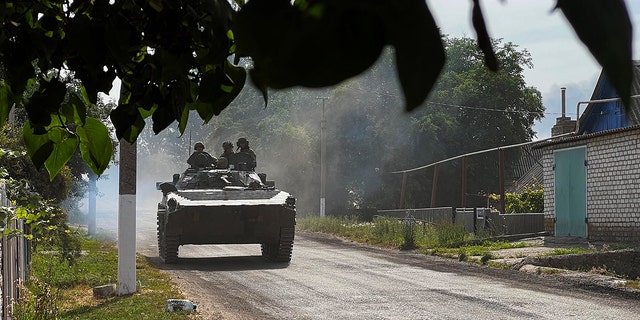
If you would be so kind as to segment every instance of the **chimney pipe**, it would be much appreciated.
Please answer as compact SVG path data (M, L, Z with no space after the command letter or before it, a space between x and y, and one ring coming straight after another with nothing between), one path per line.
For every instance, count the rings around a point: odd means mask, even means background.
M566 87L561 87L561 93L562 99L561 97L562 103L562 117L563 119L566 115Z

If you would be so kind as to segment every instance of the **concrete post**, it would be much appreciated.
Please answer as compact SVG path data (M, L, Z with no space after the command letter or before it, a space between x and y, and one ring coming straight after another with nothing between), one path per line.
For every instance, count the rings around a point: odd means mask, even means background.
M89 176L88 209L87 225L88 227L88 235L96 235L96 207L97 185L97 176L90 172Z
M118 220L118 295L127 295L136 292L136 185L137 145L135 141L132 145L124 139L120 141L119 193Z

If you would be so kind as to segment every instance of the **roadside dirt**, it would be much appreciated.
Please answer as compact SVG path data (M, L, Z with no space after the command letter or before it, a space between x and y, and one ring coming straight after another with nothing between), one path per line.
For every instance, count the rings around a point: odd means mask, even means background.
M600 287L629 292L640 292L640 291L624 285L629 281L640 279L640 271L637 267L640 263L640 248L635 244L616 243L612 244L600 243L593 243L581 238L539 237L519 240L528 244L528 247L507 249L492 251L493 262L510 267L512 269L530 273L553 275L580 282L588 286ZM564 249L568 251L577 248L588 249L593 252L579 254L556 254Z

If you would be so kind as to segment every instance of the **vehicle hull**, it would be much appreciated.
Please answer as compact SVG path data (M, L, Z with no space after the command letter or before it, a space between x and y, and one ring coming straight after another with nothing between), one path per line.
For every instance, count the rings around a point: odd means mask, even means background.
M162 202L158 203L157 222L159 255L167 263L178 263L178 248L182 245L229 244L261 244L262 254L267 259L278 262L289 262L291 258L296 220L295 200L289 193L273 188L226 187L218 189L194 189L178 190L166 184Z

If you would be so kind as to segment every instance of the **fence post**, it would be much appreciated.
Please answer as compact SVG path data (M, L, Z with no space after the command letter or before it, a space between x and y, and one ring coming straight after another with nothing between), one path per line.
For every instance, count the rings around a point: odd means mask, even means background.
M431 196L431 200L430 207L435 207L436 201L437 184L438 180L438 164L434 165L433 174L432 189Z
M7 275L5 274L6 264L5 258L6 246L6 236L2 236L0 239L0 271L2 271L0 275L0 307L0 319L6 319L6 314L8 306L7 304L8 296L6 291L7 285ZM0 206L6 206L7 204L6 198L5 185L4 181L0 180ZM4 223L7 223L7 220L5 219Z
M462 183L461 192L461 206L462 208L466 208L466 200L467 180L467 169L466 156L462 157L462 169L461 167L462 175Z
M474 235L477 235L477 207L474 206L473 211L473 229Z
M400 198L400 202L399 207L400 209L404 209L405 193L407 177L407 172L403 172L402 184Z
M505 156L504 149L499 149L498 154L499 152L499 172L500 200L500 212L504 214L505 212L505 178L504 172L505 168Z

